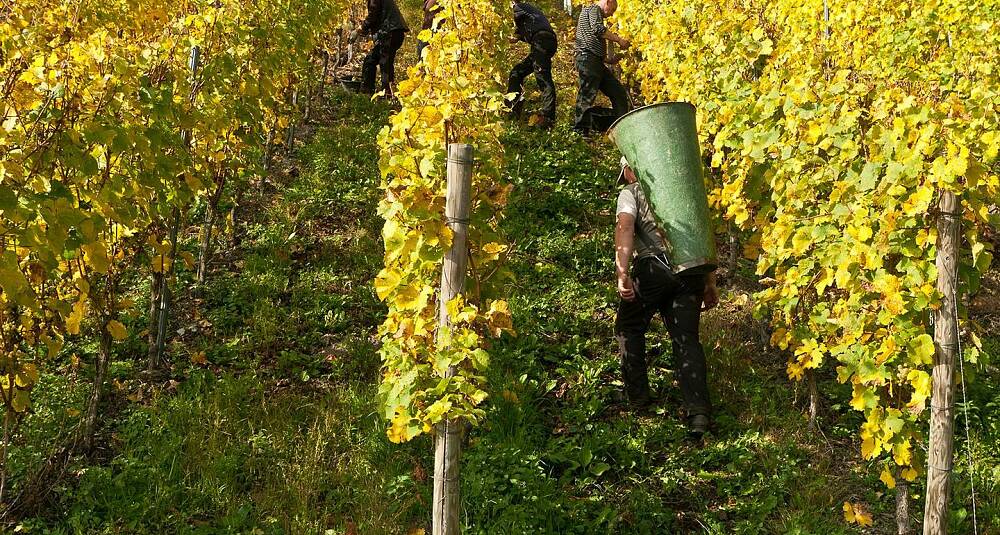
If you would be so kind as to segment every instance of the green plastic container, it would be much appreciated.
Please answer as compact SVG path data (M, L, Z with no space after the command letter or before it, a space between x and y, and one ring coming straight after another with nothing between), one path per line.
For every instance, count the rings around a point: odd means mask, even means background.
M654 215L668 238L668 257L674 267L675 273L706 273L715 270L718 264L715 240L710 218L703 173L703 165L696 127L695 107L691 103L670 102L655 104L636 109L618 119L609 130L609 136L626 158L636 175L647 197Z

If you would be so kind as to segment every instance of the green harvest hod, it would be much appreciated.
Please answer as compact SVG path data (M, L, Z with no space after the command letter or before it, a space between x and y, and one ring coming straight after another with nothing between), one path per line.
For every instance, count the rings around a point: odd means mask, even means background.
M696 126L695 108L691 103L672 102L655 104L636 109L618 119L609 129L609 136L626 158L636 175L647 197L654 215L665 232L669 243L668 256L677 273L707 273L717 268L717 256L714 235L709 215L701 155Z

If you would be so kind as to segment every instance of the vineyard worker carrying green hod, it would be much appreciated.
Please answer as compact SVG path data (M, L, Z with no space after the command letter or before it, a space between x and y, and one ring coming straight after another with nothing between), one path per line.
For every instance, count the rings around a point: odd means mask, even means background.
M508 93L513 93L514 97L510 103L512 115L519 116L524 108L523 82L533 71L541 93L541 111L542 121L538 126L547 128L554 125L556 110L556 90L552 75L552 60L557 50L557 38L550 23L544 14L535 6L525 1L513 0L511 6L513 11L515 27L515 37L511 37L511 42L522 41L530 45L530 51L527 57L512 68L508 82Z
M588 5L581 10L576 30L575 50L576 54L576 65L579 77L579 88L575 111L574 130L582 134L587 134L593 130L604 131L619 117L629 111L630 103L626 89L610 70L606 63L614 63L618 61L617 56L607 57L607 41L616 42L621 48L630 48L630 42L610 31L605 25L604 19L613 15L617 8L617 0L599 0L596 4ZM599 91L609 98L612 105L611 109L595 107L593 105Z
M404 42L405 33L409 30L395 0L367 0L368 15L359 29L351 33L352 43L361 34L373 36L374 46L364 60L362 67L362 76L361 91L372 95L375 91L376 66L381 72L382 89L388 98L392 93L392 84L395 78L394 65L397 52Z
M705 354L699 339L700 312L717 306L719 297L714 274L676 275L666 255L667 245L664 232L657 224L646 197L632 169L623 156L619 183L627 184L618 197L615 235L617 288L621 298L615 325L616 338L619 344L624 385L627 397L634 406L645 407L653 401L649 386L645 350L645 335L655 314L659 312L671 337L674 356L679 369L678 378L688 418L689 431L697 437L707 432L711 408L708 391Z

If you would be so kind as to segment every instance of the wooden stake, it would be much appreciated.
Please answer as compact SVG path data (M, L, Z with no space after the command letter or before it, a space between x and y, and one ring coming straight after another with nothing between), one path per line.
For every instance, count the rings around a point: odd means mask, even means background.
M943 296L940 308L934 312L934 332L935 350L932 387L930 433L927 461L927 485L923 531L924 535L943 535L947 533L950 480L953 463L955 373L959 332L957 308L958 260L961 230L961 205L956 195L949 191L942 191L940 196L938 222L938 243L936 265L938 274L937 289Z
M808 385L809 397L809 416L808 425L809 429L814 431L819 430L818 417L820 399L815 371L811 369L806 372Z
M896 484L896 513L897 535L911 535L912 532L910 518L909 483L902 475L902 470L898 466L894 469Z
M166 330L169 318L170 300L170 278L173 273L176 260L179 226L181 222L180 209L175 205L173 210L172 223L170 230L170 240L171 246L169 258L169 268L161 276L159 300L159 312L156 319L157 323L155 353L150 363L150 369L157 367L163 362L163 357L166 340ZM200 49L197 45L191 48L189 59L189 68L191 72L191 89L189 100L193 107L195 103L196 93L199 86L198 79L198 70L201 62L200 57ZM185 150L189 149L192 142L192 130L183 130L181 134L182 144Z
M296 88L293 92L291 97L292 115L287 132L286 139L286 146L285 148L286 154L290 154L293 150L295 130L296 130L296 115L298 111L298 89Z
M450 144L448 148L447 175L446 220L453 233L452 244L444 259L439 300L439 326L447 327L450 323L446 304L464 290L468 257L467 248L468 220L470 213L470 199L472 164L472 146L465 144ZM435 460L432 526L432 535L457 535L459 531L460 484L459 475L461 447L461 422L452 418L437 425L435 431ZM455 373L454 366L445 371L445 377L452 377Z
M159 367L157 348L160 302L161 297L160 293L162 289L164 277L164 270L162 269L158 272L151 273L150 296L150 302L147 329L147 353L148 357L147 370L152 371ZM161 269L163 264L161 261Z
M160 307L158 320L155 362L157 366L164 361L164 353L167 334L166 331L168 326L171 295L170 280L173 274L176 262L179 227L181 223L180 210L175 207L173 213L173 222L170 232L170 242L169 265L163 274L160 292Z

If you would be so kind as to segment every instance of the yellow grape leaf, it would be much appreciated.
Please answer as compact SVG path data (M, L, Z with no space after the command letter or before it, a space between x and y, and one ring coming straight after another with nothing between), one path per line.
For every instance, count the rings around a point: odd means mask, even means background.
M804 371L806 369L797 362L789 362L787 368L787 374L790 380L800 381L803 377Z
M867 437L863 439L861 451L862 455L865 459L871 459L881 451L881 448L877 446L875 441L873 437Z
M478 311L476 306L467 304L461 294L450 300L446 305L446 310L448 314L449 321L453 324L468 323L475 319Z
M36 365L32 363L23 363L15 376L15 382L16 386L23 388L29 387L33 385L38 381L39 375Z
M908 439L903 441L892 446L892 452L895 462L899 465L909 465L912 459L911 450L911 445Z
M918 230L916 238L916 242L917 246L922 248L928 245L935 245L937 236L933 228L929 229L922 229Z
M80 331L80 325L86 312L86 295L81 295L79 299L75 304L71 313L66 320L66 329L68 334L77 335Z
M178 254L183 258L185 265L187 269L191 270L195 268L195 259L192 253L187 251L183 251Z
M896 485L895 479L889 470L888 467L884 467L882 471L880 476L880 480L890 489L894 489Z
M891 408L886 411L885 419L882 424L882 429L887 439L894 435L899 434L905 424L901 417L902 413L897 409Z
M810 144L815 144L824 133L826 131L825 124L818 123L814 123L808 127L805 138L806 142Z
M921 370L911 370L907 375L907 379L913 388L909 405L912 408L918 408L922 410L927 399L930 395L931 391L932 378L929 374Z
M911 361L915 364L932 364L935 351L935 346L932 338L928 333L923 333L910 342L910 351Z
M852 504L846 501L843 506L844 516L845 520L849 523L855 523L862 526L871 526L873 522L871 514L867 512L861 504Z
M858 411L862 411L869 407L874 405L877 401L877 396L875 396L871 389L864 385L859 383L854 383L852 398L850 402L851 407Z
M107 325L107 329L114 339L119 341L125 339L127 336L127 330L125 326L120 322L116 320L110 320Z
M385 268L376 276L375 285L376 293L380 300L384 301L393 290L399 285L401 278L401 274L397 270L389 268Z
M26 291L30 288L29 282L21 270L17 267L17 258L12 254L3 256L4 263L0 267L0 287L7 296L8 300L13 300L14 297Z
M493 300L486 315L492 336L498 337L505 331L514 334L512 322L512 316L507 301L503 300Z
M204 351L199 351L191 355L190 360L194 365L204 366L208 364L207 358Z
M110 261L108 257L107 250L103 243L98 242L90 244L83 245L82 249L84 253L86 262L90 265L91 268L100 273L107 273L110 267Z
M792 335L784 327L780 327L775 330L771 337L770 342L772 346L778 347L783 350L787 349L792 339Z
M154 273L166 273L170 271L171 264L169 256L162 254L154 256L151 262L151 268Z
M200 179L191 173L184 173L183 176L184 180L191 191L196 193L204 189L204 185Z
M911 466L903 469L900 475L905 479L910 482L914 481L918 474L917 470Z
M482 248L484 255L482 262L489 262L498 259L500 254L506 250L508 246L495 242L486 243Z
M15 389L12 401L12 407L15 412L22 413L28 410L31 404L29 394L27 390Z
M415 284L411 284L404 287L398 291L392 304L399 310L416 310L420 308L420 297L421 293L419 288Z
M434 402L431 406L426 409L426 416L430 423L434 424L440 421L444 416L452 407L452 402L445 397Z
M434 169L434 163L433 159L429 156L425 156L420 160L419 167L419 172L422 177L427 178L431 177L433 173Z
M408 441L419 432L413 428L416 426L411 425L411 418L401 410L397 410L396 415L391 419L391 424L387 430L387 435L390 441L394 443L400 443Z
M812 242L811 233L811 228L801 228L793 235L792 242L792 254L795 256L800 256L807 250Z
M917 189L901 206L905 215L912 216L926 211L930 203L933 198L935 189L933 185L925 184Z
M63 338L59 335L53 336L43 333L41 337L42 342L47 346L48 352L48 356L51 358L56 356L61 350L63 348L64 342Z
M409 531L407 535L425 535L425 529L423 528L414 528Z
M865 224L856 227L852 225L847 228L848 234L852 236L861 242L866 242L872 238L873 234L871 227Z

